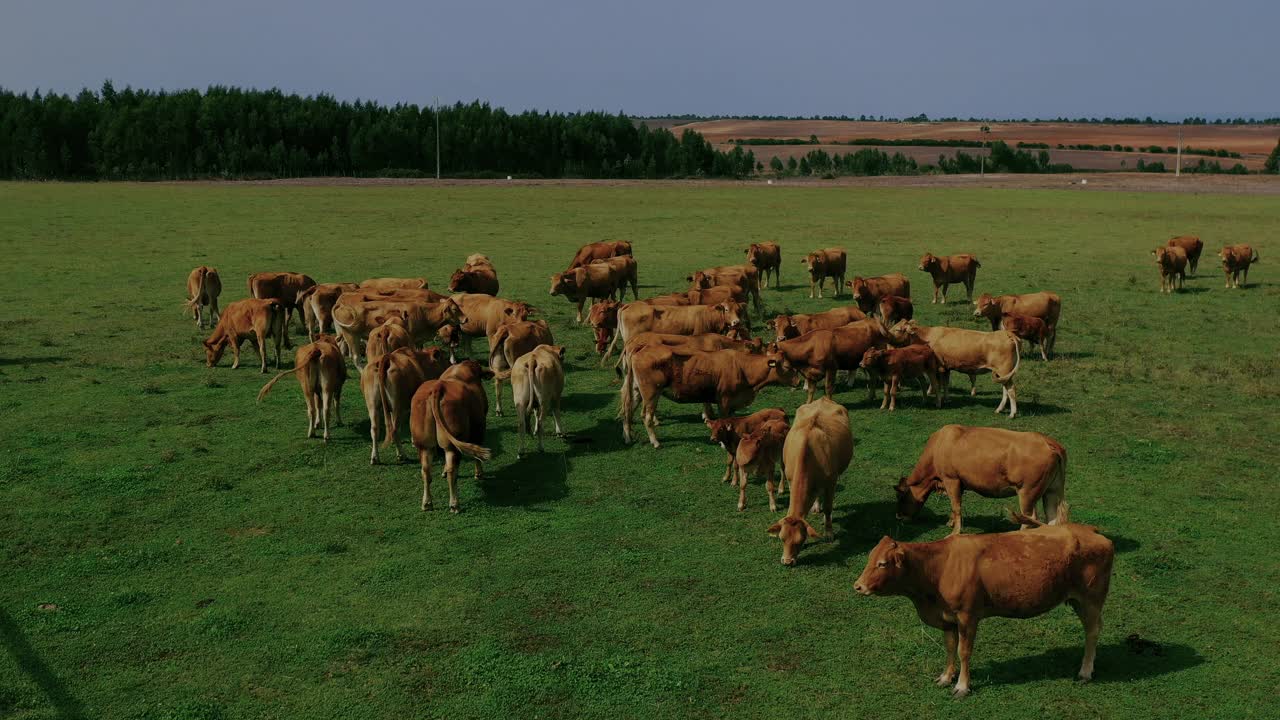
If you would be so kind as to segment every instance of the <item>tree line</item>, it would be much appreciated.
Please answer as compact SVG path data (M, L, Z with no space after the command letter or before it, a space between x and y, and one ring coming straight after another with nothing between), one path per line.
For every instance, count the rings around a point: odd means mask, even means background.
M621 114L528 112L515 114L477 101L434 109L410 104L383 105L372 101L341 102L325 94L304 97L279 91L215 86L203 91L116 90L108 80L97 93L86 89L75 96L53 93L17 93L0 88L0 179L130 180L218 178L234 179L316 176L433 176L436 169L436 124L439 120L439 165L449 177L495 177L500 176L614 178L743 177L758 169L754 155L740 148L720 152L696 132L687 129L678 137L666 129L651 129Z

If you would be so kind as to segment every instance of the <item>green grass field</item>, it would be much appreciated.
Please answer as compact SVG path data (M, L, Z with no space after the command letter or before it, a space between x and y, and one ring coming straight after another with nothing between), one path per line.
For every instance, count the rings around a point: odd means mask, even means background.
M1263 718L1277 715L1280 499L1274 476L1280 460L1278 205L1272 198L1051 191L800 188L725 185L354 187L0 184L0 531L4 552L0 607L0 718L785 717L966 718ZM689 269L740 261L749 241L776 240L784 247L783 289L765 291L769 310L815 311L833 303L806 299L799 253L834 244L849 249L851 275L903 271L911 278L920 321L978 327L967 304L928 305L928 278L914 268L922 251L977 253L979 292L1057 291L1064 299L1057 360L1024 359L1018 378L1021 418L997 418L998 386L984 378L976 402L961 394L939 412L908 392L895 415L867 403L862 385L840 388L858 444L837 496L834 537L808 546L795 569L781 567L762 485L753 485L741 514L694 406L661 405L663 449L622 445L613 372L594 368L589 330L573 326L571 304L547 295L548 280L584 241L632 239L644 293L679 290ZM480 484L462 474L463 514L420 513L417 465L368 466L368 424L353 373L343 400L346 423L328 445L308 439L298 386L289 377L259 406L255 353L240 370L204 368L200 331L180 312L188 270L204 262L221 269L224 305L245 296L245 275L256 270L299 270L324 282L422 273L439 289L468 252L492 256L506 295L536 303L567 350L566 439L516 462L514 417L491 418L489 444L497 454ZM851 585L881 535L921 541L945 536L946 499L935 496L915 524L894 521L890 484L911 468L930 432L951 421L1046 432L1068 447L1072 519L1100 526L1119 549L1094 683L1075 684L1084 633L1067 607L1037 619L984 621L974 650L974 695L960 702L931 684L945 660L941 634L922 625L905 598L858 598ZM1191 232L1207 240L1200 274L1177 296L1161 296L1150 250L1169 235ZM1244 291L1225 291L1215 254L1223 242L1251 242L1263 257ZM967 532L1005 531L1004 502L966 496ZM773 387L754 406L798 407L802 392ZM1133 633L1162 646L1137 655L1125 639Z

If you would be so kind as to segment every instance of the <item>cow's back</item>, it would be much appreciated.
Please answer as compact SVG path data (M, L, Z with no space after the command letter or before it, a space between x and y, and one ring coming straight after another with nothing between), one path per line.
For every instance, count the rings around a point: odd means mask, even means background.
M954 536L949 550L952 558L962 561L972 554L975 575L986 598L985 615L1012 617L1032 617L1049 611L1070 597L1104 590L1109 581L1114 554L1114 545L1092 527L1074 524L1065 524L1012 532Z
M833 483L852 461L853 441L849 427L847 409L826 398L820 398L799 407L785 441L783 452L786 473L790 480L802 467L810 482Z

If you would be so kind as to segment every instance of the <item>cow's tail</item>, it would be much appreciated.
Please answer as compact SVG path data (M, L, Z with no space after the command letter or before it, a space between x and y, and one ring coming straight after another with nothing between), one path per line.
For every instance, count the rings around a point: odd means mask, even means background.
M618 417L623 421L624 425L628 424L634 413L634 399L633 390L635 379L632 365L628 364L625 370L622 374L622 383L620 393L620 403Z
M254 298L258 298L258 293L255 291L254 276L252 274L247 277L247 289L250 296Z
M600 365L603 367L609 356L610 357L616 344L618 343L619 339L622 335L622 325L619 324L615 331L611 340L606 350L601 359ZM621 311L621 306L618 310Z
M440 401L441 392L433 392L432 397L433 410L438 433L444 440L458 449L463 455L482 462L489 461L492 457L492 451L483 446L458 439L450 431L445 422Z
M286 375L307 368L310 363L319 359L321 355L321 351L317 348L311 351L296 367L278 373L263 386L257 396L257 402L261 402L279 380Z
M1260 257L1256 249L1252 249L1252 253L1250 263L1252 264L1260 262Z
M981 264L979 260L975 257L972 262L973 267L977 268L981 267Z
M1021 342L1019 338L1009 333L1015 355L1015 366L1008 374L1002 377L997 374L993 371L993 378L998 384L1003 384L1011 380L1016 374L1020 365L1020 346Z
M494 378L498 380L509 380L512 374L512 369L505 369L507 370L494 371Z
M396 414L393 412L389 387L388 376L391 366L388 353L376 361L377 365L372 371L375 378L376 390L381 400L383 417L384 437L381 446L388 447L394 439L393 422Z
M1068 522L1065 495L1067 460L1067 454L1065 449L1060 443L1050 440L1050 449L1054 456L1054 462L1049 471L1043 498L1043 503L1047 524L1052 525L1064 524Z

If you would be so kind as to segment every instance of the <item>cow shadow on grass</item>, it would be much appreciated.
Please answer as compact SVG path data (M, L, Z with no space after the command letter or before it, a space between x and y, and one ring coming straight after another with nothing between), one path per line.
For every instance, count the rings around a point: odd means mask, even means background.
M1193 668L1206 662L1205 658L1189 645L1135 639L1098 645L1092 684L1104 684L1149 679ZM1080 644L1050 649L1035 656L1005 659L982 664L974 668L974 672L991 684L1014 685L1056 678L1072 678L1078 670L1083 652L1083 629L1080 630Z
M891 494L885 500L837 506L833 514L833 533L808 546L803 562L817 566L849 566L849 559L867 554L886 534L900 541L912 541L935 526L923 511L914 523L896 520L896 504ZM821 530L821 515L810 515L809 522Z
M52 364L66 361L69 358L62 356L32 356L30 357L14 357L8 358L0 357L0 366L9 366L16 365L21 366L37 364Z
M1072 360L1083 359L1095 357L1095 353L1084 351L1057 351L1056 349L1050 357L1050 363L1057 359Z
M562 415L573 412L586 412L610 405L618 401L618 392L603 391L605 392L578 392L566 393L562 399Z
M538 452L536 442L526 442L526 455L492 471L487 471L478 484L482 497L482 501L488 505L506 507L535 505L560 499L567 496L568 459L564 454L556 451ZM559 441L552 439L547 444Z
M54 716L63 720L77 720L86 717L85 709L78 699L71 695L64 683L50 668L33 648L23 633L6 610L0 608L0 640L20 671L28 676L30 680L44 695L54 710Z

